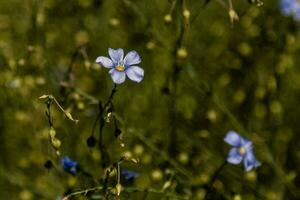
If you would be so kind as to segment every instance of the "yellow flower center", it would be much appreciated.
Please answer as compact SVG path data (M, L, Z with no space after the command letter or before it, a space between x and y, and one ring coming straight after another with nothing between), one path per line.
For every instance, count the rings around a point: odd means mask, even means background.
M116 70L121 72L125 70L125 67L122 65L117 65L115 68Z
M244 155L246 152L245 148L241 147L240 146L239 151L240 155Z

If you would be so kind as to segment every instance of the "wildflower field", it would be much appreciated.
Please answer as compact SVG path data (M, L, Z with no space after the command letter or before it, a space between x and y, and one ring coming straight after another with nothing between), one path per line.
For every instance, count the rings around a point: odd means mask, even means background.
M300 56L300 0L90 0L8 0L0 0L0 200L127 200L265 200L300 200L300 106Z

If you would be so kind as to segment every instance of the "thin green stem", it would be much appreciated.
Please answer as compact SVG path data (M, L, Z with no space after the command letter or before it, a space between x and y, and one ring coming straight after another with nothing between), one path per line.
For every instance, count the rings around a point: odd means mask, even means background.
M114 86L109 97L107 101L102 108L101 101L99 103L99 113L96 119L96 121L100 120L99 127L99 146L101 154L101 158L102 168L105 168L107 165L106 161L106 157L104 156L108 156L107 150L106 149L104 145L103 136L103 129L105 125L104 115L107 111L112 103L113 97L117 90L116 89L117 85L115 83Z
M172 88L170 97L169 109L170 121L170 129L168 141L169 139L170 141L168 145L168 151L170 155L174 155L176 152L176 144L178 139L177 132L177 128L178 114L176 111L177 88L177 84L181 70L181 66L178 62L178 55L177 53L180 48L182 48L184 37L187 30L187 27L185 23L184 18L185 17L181 16L182 18L180 26L180 32L174 46L173 57L174 57L171 75L171 84ZM181 15L182 15L185 8L185 0L180 0L181 11Z
M184 197L176 194L172 192L165 191L159 190L152 188L145 189L136 187L127 187L125 188L124 188L123 192L129 193L133 193L140 192L150 194L158 194L162 195L166 197L169 197L175 200L187 200L188 198L189 197ZM78 191L70 193L71 194L66 195L63 199L72 199L70 198L76 196L81 195L86 196L89 192L93 192L100 191L104 189L104 187L100 186L96 186L98 187L94 187ZM108 187L108 190L113 189L112 187Z

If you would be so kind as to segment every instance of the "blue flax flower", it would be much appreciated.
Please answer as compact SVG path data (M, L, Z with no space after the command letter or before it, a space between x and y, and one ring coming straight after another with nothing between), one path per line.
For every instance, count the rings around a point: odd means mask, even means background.
M144 70L138 66L135 66L140 63L141 63L141 59L139 55L136 51L132 51L128 52L126 56L124 58L124 53L123 49L119 48L120 49L113 49L109 48L108 51L110 58L102 56L101 56L96 59L96 63L100 64L104 67L110 69L109 73L111 76L114 83L119 84L123 83L126 80L126 74L128 78L135 82L141 82L144 76Z
M256 167L260 166L260 162L256 160L253 149L253 143L250 141L242 137L237 133L234 131L229 131L226 136L225 135L224 141L232 146L228 154L227 161L228 162L232 164L239 164L242 160L244 163L245 171L249 171Z
M288 16L293 16L295 20L299 21L300 19L300 1L298 0L280 0L280 5L281 13L282 11L283 15Z
M78 170L78 166L77 162L71 159L67 156L63 156L65 157L61 158L61 165L65 171L73 175L75 175L76 174Z
M128 170L122 170L121 172L121 176L127 180L131 180L139 176L140 175L136 172Z

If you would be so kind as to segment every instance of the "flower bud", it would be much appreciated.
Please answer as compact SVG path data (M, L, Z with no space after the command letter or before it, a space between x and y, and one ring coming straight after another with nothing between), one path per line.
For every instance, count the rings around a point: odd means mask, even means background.
M85 106L85 104L81 101L79 101L76 105L79 110L84 110Z
M90 69L91 65L90 61L86 60L85 59L84 64L87 69Z
M163 191L170 187L172 183L171 181L166 181L164 184L162 189Z
M49 95L43 95L39 97L39 99L43 99L48 98Z
M61 145L61 141L58 139L54 137L55 138L51 138L51 142L53 146L55 149L59 149Z
M156 181L160 181L163 177L162 171L158 169L156 170L154 170L151 175L153 180Z
M118 27L120 23L119 19L115 18L111 18L109 21L109 25L114 28Z
M34 51L35 47L31 45L30 45L28 46L27 47L27 51L31 52Z
M126 161L127 160L128 161L129 160L133 157L131 152L130 151L126 151L122 154Z
M242 199L241 195L237 194L235 196L234 194L233 200L242 200Z
M122 186L119 182L116 186L117 194L119 196L122 190Z
M155 47L156 46L154 42L152 41L150 41L146 43L146 48L149 50L153 50Z
M139 160L135 158L131 158L131 161L136 164L140 161Z
M168 14L164 16L164 21L166 24L170 24L172 22L172 18L171 14Z
M138 156L142 155L144 151L144 147L140 144L138 144L134 146L134 150L133 150L135 155L139 155Z
M28 200L33 199L33 195L29 190L25 189L21 191L19 195L19 198L18 199L24 200Z
M79 120L75 120L72 116L70 112L65 112L65 114L67 117L68 118L72 121L74 121L76 124L78 121Z
M257 180L257 175L255 171L252 171L245 173L245 178L250 181L253 182Z
M186 58L188 54L185 48L181 47L183 48L179 48L177 51L177 54L178 58L183 59L185 59Z
M228 13L230 18L231 23L234 23L234 21L238 21L239 19L239 18L236 12L234 11L236 10L230 9Z
M210 121L214 123L215 122L217 121L218 116L217 112L213 109L209 110L207 113L207 117Z
M25 64L25 58L24 60L23 58L19 60L18 63L19 66L24 66Z
M190 17L190 11L188 9L184 9L183 14L184 18L188 20Z
M50 138L55 138L56 134L56 132L54 128L52 126L49 131Z
M116 168L111 169L113 170L110 169L106 169L106 173L107 171L108 170L109 172L109 177L115 177L117 173L117 172Z
M104 117L106 123L110 123L111 118L112 116L112 112L110 112L107 114L108 115Z
M189 155L185 152L183 152L178 155L178 160L183 164L187 164L189 160Z

